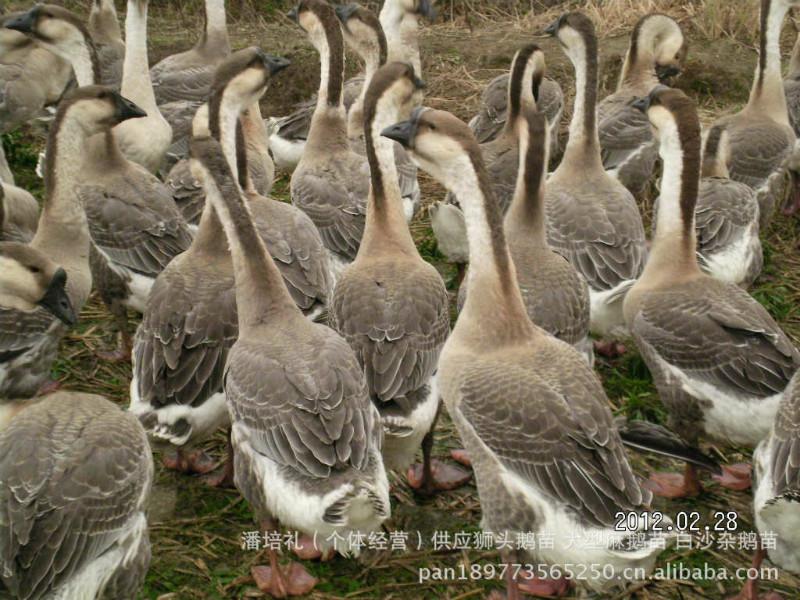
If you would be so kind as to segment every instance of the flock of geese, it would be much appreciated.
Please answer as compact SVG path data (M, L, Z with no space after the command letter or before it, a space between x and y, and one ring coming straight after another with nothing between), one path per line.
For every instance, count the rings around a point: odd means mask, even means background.
M0 162L0 598L134 599L151 561L146 514L154 471L151 444L161 445L167 467L205 476L212 485L236 485L265 532L285 527L302 534L296 553L305 559L357 554L349 533L378 531L392 512L387 470L407 471L409 483L423 495L448 491L475 477L487 532L553 534L551 549L502 551L504 562L611 565L617 576L628 566L652 573L659 553L675 536L640 518L627 533L613 528L617 512L649 513L653 492L673 498L702 492L698 469L710 471L722 486L750 488L749 465L720 465L697 449L701 439L754 448L754 513L758 531L777 533L778 545L755 556L800 573L800 354L766 310L746 291L763 266L759 232L778 212L800 122L800 41L794 49L790 76L783 80L779 39L784 17L799 0L761 0L759 59L749 100L741 112L715 120L702 135L696 107L684 93L666 86L687 54L679 24L664 14L645 15L633 30L616 92L598 102L598 41L592 21L580 12L565 13L547 28L574 66L576 95L563 158L548 176L549 156L556 153L564 96L558 83L545 77L545 53L533 43L518 49L508 72L487 85L479 114L467 125L447 112L423 108L418 22L434 13L429 0L385 0L379 17L360 6L303 0L289 13L320 55L319 93L287 117L263 119L258 102L289 61L253 47L232 52L223 0L205 0L205 30L195 47L148 67L147 0L128 0L123 39L112 0L94 0L89 20L47 3L0 17L0 133L54 113L41 166L46 190L42 209ZM77 320L93 287L114 315L121 344L106 360L132 360L129 411L97 395L57 390L49 378L62 336ZM669 427L615 420L593 365L595 351L618 352L617 341L633 338L669 414ZM448 293L439 272L421 258L407 225L421 204L417 167L430 174L450 191L430 212L440 249L463 269L457 323L451 332ZM308 593L317 582L299 562L283 564L271 549L268 564L252 570L259 589L276 597ZM456 456L473 471L432 458L433 434L444 404L465 446ZM639 478L631 469L624 445L685 460L686 472ZM660 157L661 183L652 238L648 243L637 199L655 177ZM507 569L508 598L564 591L563 581L516 579ZM219 467L199 447L214 431L229 430L229 458ZM291 170L291 205L269 197L276 167ZM344 82L345 44L363 60L364 72ZM601 594L621 581L604 575L575 583ZM759 581L749 580L739 598L756 600ZM133 336L129 330L128 309L144 315Z

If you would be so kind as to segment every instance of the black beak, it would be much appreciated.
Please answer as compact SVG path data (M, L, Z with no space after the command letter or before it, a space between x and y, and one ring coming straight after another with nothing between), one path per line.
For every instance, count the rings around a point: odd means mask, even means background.
M129 119L145 117L148 116L146 112L138 106L129 100L119 94L115 93L117 112L116 116L120 123Z
M418 14L422 15L431 22L435 21L436 15L437 15L436 10L431 1L432 0L420 0L419 5L417 9Z
M668 82L672 78L676 76L681 72L680 68L674 65L656 65L656 72L659 82L663 83Z
M381 132L382 136L400 143L404 148L410 148L412 143L415 129L415 122L412 120L408 120L400 122L388 127Z
M65 288L67 277L66 272L60 267L54 275L44 296L38 304L45 308L65 324L70 325L74 324L77 320L74 310Z
M631 105L636 109L646 114L650 106L650 96L645 96L647 97L638 98L633 101Z
M10 19L3 24L3 27L21 32L25 34L32 34L36 23L35 8L25 13L11 19Z
M337 16L342 23L346 23L349 18L359 9L359 5L354 3L344 5L339 5L335 6L335 11Z
M299 16L297 7L294 7L286 13L286 16L293 21L297 23L299 22Z
M419 90L425 89L427 86L426 82L417 76L415 74L414 79L414 84L416 89Z
M265 54L264 59L264 63L269 70L271 76L273 76L291 65L291 61L285 58L272 55Z
M548 25L544 31L545 34L552 36L556 35L560 27L561 17L555 20L549 25Z

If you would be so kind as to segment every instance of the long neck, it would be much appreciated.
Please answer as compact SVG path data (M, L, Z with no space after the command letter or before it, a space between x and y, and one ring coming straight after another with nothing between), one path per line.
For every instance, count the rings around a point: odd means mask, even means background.
M713 177L728 178L729 174L723 150L723 128L716 126L710 129L706 138L703 150L701 177Z
M676 128L672 125L673 130L663 132L659 151L663 165L663 172L661 192L656 220L656 232L646 267L642 275L642 281L669 273L700 273L696 257L696 243L694 219L694 212L697 198L699 179L699 150L690 156L682 147Z
M461 200L466 224L469 246L468 294L465 305L456 325L456 331L460 335L473 336L482 342L506 342L523 337L531 332L532 328L519 290L515 272L503 231L501 211L491 193L488 176L482 166L476 166L474 161L466 159L458 170L459 176L452 187L453 193Z
M344 108L342 102L342 95L344 68L344 51L342 34L338 24L326 23L324 27L324 35L315 34L313 41L320 55L321 76L316 107L313 115L307 143L309 149L315 148L327 152L334 148L338 150L347 148L347 126Z
M784 3L773 0L761 0L761 25L759 57L755 79L752 87L748 104L748 109L754 109L767 115L778 122L789 126L788 113L783 87L781 68L780 39L781 27L785 16L788 9Z
M419 24L417 15L409 13L395 0L386 0L379 14L379 19L387 38L388 52L388 61L408 62L413 66L416 74L422 77L421 60L419 45Z
M149 73L147 43L147 25L148 3L140 0L128 0L125 25L126 39L126 44L121 91L122 95L131 100L148 112L156 110L156 102Z
M348 112L348 138L353 139L358 138L364 134L364 102L368 88L374 74L385 62L385 56L382 57L380 49L371 47L371 50L362 55L365 65L365 69L364 82L358 98Z
M36 233L31 245L56 258L68 272L68 287L71 299L81 306L91 284L88 263L90 240L85 212L75 192L76 180L84 159L85 149L85 134L80 124L70 119L57 120L49 133L45 162L45 180L46 194ZM76 299L74 290L82 285L84 289ZM81 275L87 282L80 281Z
M587 167L602 169L602 162L600 157L598 133L596 125L597 77L598 73L596 40L590 38L570 49L569 54L575 68L576 78L576 94L573 113L569 130L569 139L565 150L565 154L561 164L574 163L579 163Z
M539 132L529 133L526 127L520 127L519 144L519 165L514 197L505 218L505 228L510 233L522 232L531 242L542 246L546 245L546 224L544 205L544 184L546 172L548 144L546 123Z
M229 178L219 186L209 186L207 192L217 211L227 236L233 261L240 337L247 338L256 326L277 319L284 320L289 316L300 314L286 288L281 275L258 233L249 210L234 181Z
M95 46L90 40L84 38L83 40L73 42L66 48L58 48L54 49L57 54L69 62L73 69L79 87L94 85L100 82L100 65Z
M239 120L241 113L241 104L234 98L230 97L224 90L217 98L211 98L209 119L211 134L220 142L228 166L240 185L244 188L247 182L243 183L239 167L240 160L237 154L237 133ZM242 144L241 151L245 149ZM246 172L246 159L244 168Z
M206 0L205 5L205 12L206 20L204 34L198 44L201 49L209 51L216 51L225 54L229 54L231 50L226 20L225 4L224 0Z
M217 256L228 254L228 245L225 233L222 224L216 211L210 199L206 198L206 200L197 231L191 245L191 251Z
M364 124L366 152L370 168L371 186L368 201L365 229L358 256L370 257L389 252L399 252L412 256L419 256L405 219L394 153L393 142L379 134L382 130L400 120L398 110L393 106L386 106L392 99L386 98L379 102L375 110L367 110L369 121Z
M658 78L654 70L655 57L652 52L641 44L641 39L632 40L632 41L627 53L621 72L617 88L619 90L626 86L636 88L650 89L658 84Z
M99 0L94 6L90 14L89 22L92 34L95 38L97 42L104 43L121 42L122 38L116 9L113 0Z
M238 163L244 158L245 164L238 164L240 179L243 189L251 193L256 193L255 183L249 176L248 161L253 160L267 162L268 173L274 174L274 166L270 166L271 159L269 153L269 137L260 110L258 101L243 112L240 119L243 137L245 152L238 151Z

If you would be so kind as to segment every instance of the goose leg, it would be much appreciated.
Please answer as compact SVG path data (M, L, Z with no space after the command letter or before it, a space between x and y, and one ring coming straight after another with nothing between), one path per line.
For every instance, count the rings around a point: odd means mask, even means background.
M702 493L703 489L698 477L696 469L693 465L687 464L683 474L677 473L653 473L644 485L656 495L668 498L682 498L696 496Z
M595 353L606 358L611 358L609 359L617 358L625 354L627 350L624 344L614 341L602 340L594 341L594 347Z
M759 596L759 577L748 578L740 593L734 596L729 597L728 600L782 600L783 596L775 592L769 592L763 596ZM767 554L765 549L759 543L759 548L755 553L752 560L751 567L756 569L760 569L762 563Z
M743 491L749 489L752 485L752 479L751 475L752 469L752 465L745 463L739 463L731 465L722 466L723 475L711 475L713 479L722 486L728 489L739 491Z
M218 467L218 463L211 458L206 452L201 449L196 449L189 452L180 447L173 452L167 452L162 457L162 462L166 468L188 474L205 474L209 473Z
M204 478L205 483L212 487L231 488L235 487L234 482L234 452L231 439L232 431L229 427L227 438L226 456L221 469L216 473L210 475Z
M461 464L468 467L472 468L472 463L468 453L465 449L454 449L456 450L451 450L450 454L452 459Z
M266 593L275 598L283 598L308 594L316 585L318 580L311 575L300 563L292 562L283 567L279 564L277 550L269 548L268 553L270 566L261 565L252 567L251 574L259 590ZM278 524L271 520L266 520L261 523L262 532L274 531Z
M409 468L407 478L409 485L419 493L425 495L432 495L438 492L453 490L467 483L473 475L460 468L432 458L433 445L435 428L441 409L441 402L430 429L422 440L423 461L422 465L416 464Z
M101 351L97 353L98 357L103 360L111 362L130 362L133 344L131 336L129 332L129 326L126 307L120 302L113 302L110 307L119 335L119 342L116 350L109 352Z

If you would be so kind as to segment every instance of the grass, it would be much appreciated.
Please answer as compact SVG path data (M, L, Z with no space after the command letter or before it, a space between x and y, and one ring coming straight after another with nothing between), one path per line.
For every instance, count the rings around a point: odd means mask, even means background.
M168 472L158 463L150 514L153 560L141 597L153 600L216 599L261 597L249 575L250 566L264 563L263 554L241 549L241 533L255 529L250 509L235 491L209 489L201 480ZM601 95L613 88L626 46L628 29L643 12L653 9L678 16L691 42L688 63L680 86L697 99L703 121L737 109L746 99L754 64L754 0L748 0L745 9L722 0L643 0L593 0L567 3L584 9L595 18L602 38ZM540 2L439 1L440 22L423 30L422 41L428 105L453 111L465 120L474 114L483 84L507 68L516 48L534 38L545 49L551 73L572 96L572 69L554 42L536 36L564 7L539 9ZM488 581L417 582L417 568L497 563L499 559L492 551L434 551L429 545L408 552L367 552L358 559L306 564L322 581L311 597L318 599L367 598L417 599L421 598L480 599L499 584ZM267 0L229 0L232 38L236 47L257 43L270 51L290 56L295 64L268 92L264 114L282 114L293 102L308 97L317 84L317 57L291 24L279 15L290 3ZM98 392L127 406L130 366L99 362L95 351L112 347L114 329L106 309L94 295L82 312L80 324L66 337L53 372L70 389ZM800 260L796 251L800 237L797 222L778 218L764 235L766 267L753 292L796 342L800 337ZM417 499L402 479L393 478L393 514L387 529L431 533L433 527L455 531L478 531L481 508L473 485L429 500ZM663 422L666 415L644 364L632 347L622 358L597 364L614 413ZM151 60L191 46L202 23L198 0L190 3L151 2ZM43 128L36 124L4 137L3 141L19 183L41 197L42 185L33 173L38 152L43 146ZM712 484L700 499L668 503L658 500L655 507L673 515L680 510L699 510L706 517L716 510L738 510L741 531L752 530L750 494L730 492ZM718 598L738 591L739 581L658 581L634 590L633 597L658 600ZM747 552L673 551L665 552L659 563L737 567L750 563ZM455 269L443 261L430 230L425 210L411 228L422 255L437 267L454 290ZM443 455L460 445L452 424L445 418L436 442L436 454ZM680 465L631 454L636 471L675 469ZM765 586L793 598L800 579L782 572L780 579ZM444 191L424 175L421 180L425 201L440 199ZM225 441L221 433L208 443L208 451L221 457ZM284 175L275 185L276 195L287 200L289 179ZM746 454L726 450L725 456L733 462L747 458ZM85 11L88 1L66 2ZM787 30L784 51L792 46L791 32ZM28 4L12 2L9 9Z

